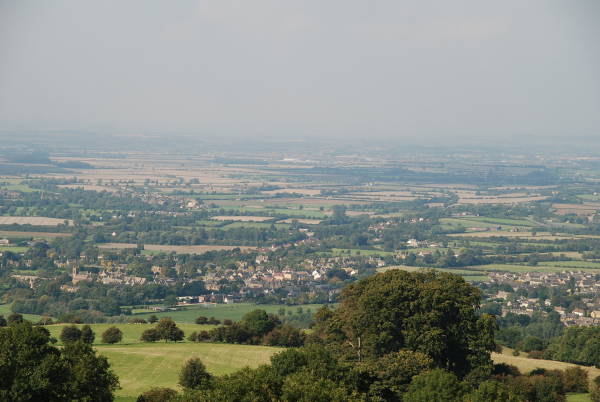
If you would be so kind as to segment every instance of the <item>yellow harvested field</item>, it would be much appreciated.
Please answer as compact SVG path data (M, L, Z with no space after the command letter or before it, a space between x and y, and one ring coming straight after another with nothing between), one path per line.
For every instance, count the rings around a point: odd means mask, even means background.
M562 370L572 367L580 367L587 371L588 371L588 378L590 382L596 377L600 375L600 369L593 367L582 366L574 364L549 360L527 358L526 353L521 352L520 356L512 356L512 349L504 348L502 354L492 353L492 358L495 364L504 363L516 366L522 373L526 374L534 369L539 368L547 369L551 370L555 369Z
M212 220L223 221L231 221L252 222L261 222L273 219L273 217L261 216L215 216L211 218Z
M72 220L61 219L55 218L42 217L26 216L0 216L0 225L8 225L15 224L24 225L47 226L56 226L62 224L64 224L66 220L70 225L74 224Z
M256 247L240 246L218 245L167 245L145 244L144 247L145 250L155 251L172 252L183 254L200 254L211 251L226 250L231 250L237 248L241 249L243 251L247 251L256 249ZM98 247L104 249L119 249L136 248L138 245L131 243L106 243L102 244L99 244Z

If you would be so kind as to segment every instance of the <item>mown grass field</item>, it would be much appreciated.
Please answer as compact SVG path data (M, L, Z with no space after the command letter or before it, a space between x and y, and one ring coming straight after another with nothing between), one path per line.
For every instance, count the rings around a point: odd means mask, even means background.
M262 309L269 313L276 314L282 308L288 311L296 312L299 307L306 311L306 309L311 309L313 313L323 305L317 304L312 304L295 306L275 305L261 305L246 303L241 303L237 304L224 304L212 305L209 307L202 305L189 306L186 310L178 311L156 313L152 312L147 312L134 314L134 317L146 319L152 315L159 317L171 317L174 321L182 323L193 323L198 316L214 317L220 320L227 319L235 321L239 321L244 314L256 309Z
M152 387L168 387L177 389L178 376L180 369L186 360L192 357L199 357L207 367L208 371L215 375L228 374L246 366L255 367L261 364L268 363L270 356L284 349L279 348L259 346L204 343L193 343L186 340L177 343L169 342L143 343L139 339L143 331L154 326L156 324L90 324L96 336L94 343L95 349L101 354L108 358L112 368L119 378L121 387L116 393L118 401L134 400L139 394ZM107 328L116 325L123 333L123 339L121 343L113 345L101 344L101 335ZM215 326L178 323L178 327L184 331L186 336L194 331L207 330ZM52 336L58 339L63 327L68 324L46 325ZM62 345L59 340L57 345Z
M267 363L272 355L284 349L279 348L259 346L203 343L159 343L152 343L128 345L100 346L95 347L99 353L107 357L113 370L119 378L121 387L115 394L119 397L136 397L141 393L153 387L167 387L178 389L178 376L181 368L187 359L194 357L200 358L212 375L221 375L231 373L246 366L255 367Z

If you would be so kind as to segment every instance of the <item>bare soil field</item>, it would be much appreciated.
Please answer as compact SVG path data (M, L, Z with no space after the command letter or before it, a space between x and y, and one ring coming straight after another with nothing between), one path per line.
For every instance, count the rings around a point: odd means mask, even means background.
M24 216L0 216L0 225L7 225L16 224L23 225L48 226L56 226L62 224L66 221L68 221L70 225L74 224L72 220L68 220L55 218L42 217Z
M181 245L165 245L145 244L144 247L145 250L155 251L174 252L181 254L200 254L211 251L226 250L231 250L237 248L241 249L243 251L247 251L256 249L255 247L241 246L217 245L193 245L189 246ZM138 245L131 243L106 243L102 244L98 244L99 248L108 249L119 249L136 248Z
M273 219L273 217L263 216L215 216L211 217L212 220L223 221L231 221L252 222L261 222Z

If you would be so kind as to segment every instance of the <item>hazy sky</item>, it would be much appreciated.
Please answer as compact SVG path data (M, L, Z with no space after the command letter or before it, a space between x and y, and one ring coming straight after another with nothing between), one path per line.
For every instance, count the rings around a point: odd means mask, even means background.
M94 0L0 0L0 130L74 130L121 133L196 133L203 137L243 136L252 137L388 138L433 141L540 138L600 138L600 0L415 0L411 1L343 0L290 1Z

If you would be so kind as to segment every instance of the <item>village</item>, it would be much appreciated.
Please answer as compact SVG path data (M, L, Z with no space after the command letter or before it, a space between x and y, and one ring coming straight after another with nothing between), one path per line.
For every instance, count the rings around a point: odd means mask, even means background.
M502 308L502 316L509 314L522 314L530 316L537 312L556 311L560 316L561 322L567 326L588 326L600 324L600 282L597 274L583 271L573 271L567 270L555 273L535 272L518 273L510 272L495 272L489 274L491 284L503 285L512 288L514 292L500 290L490 298L501 302ZM580 306L575 308L568 309L553 302L553 298L547 297L549 293L539 292L542 297L527 297L523 295L532 290L538 290L542 288L555 289L566 289L569 294L582 296Z

